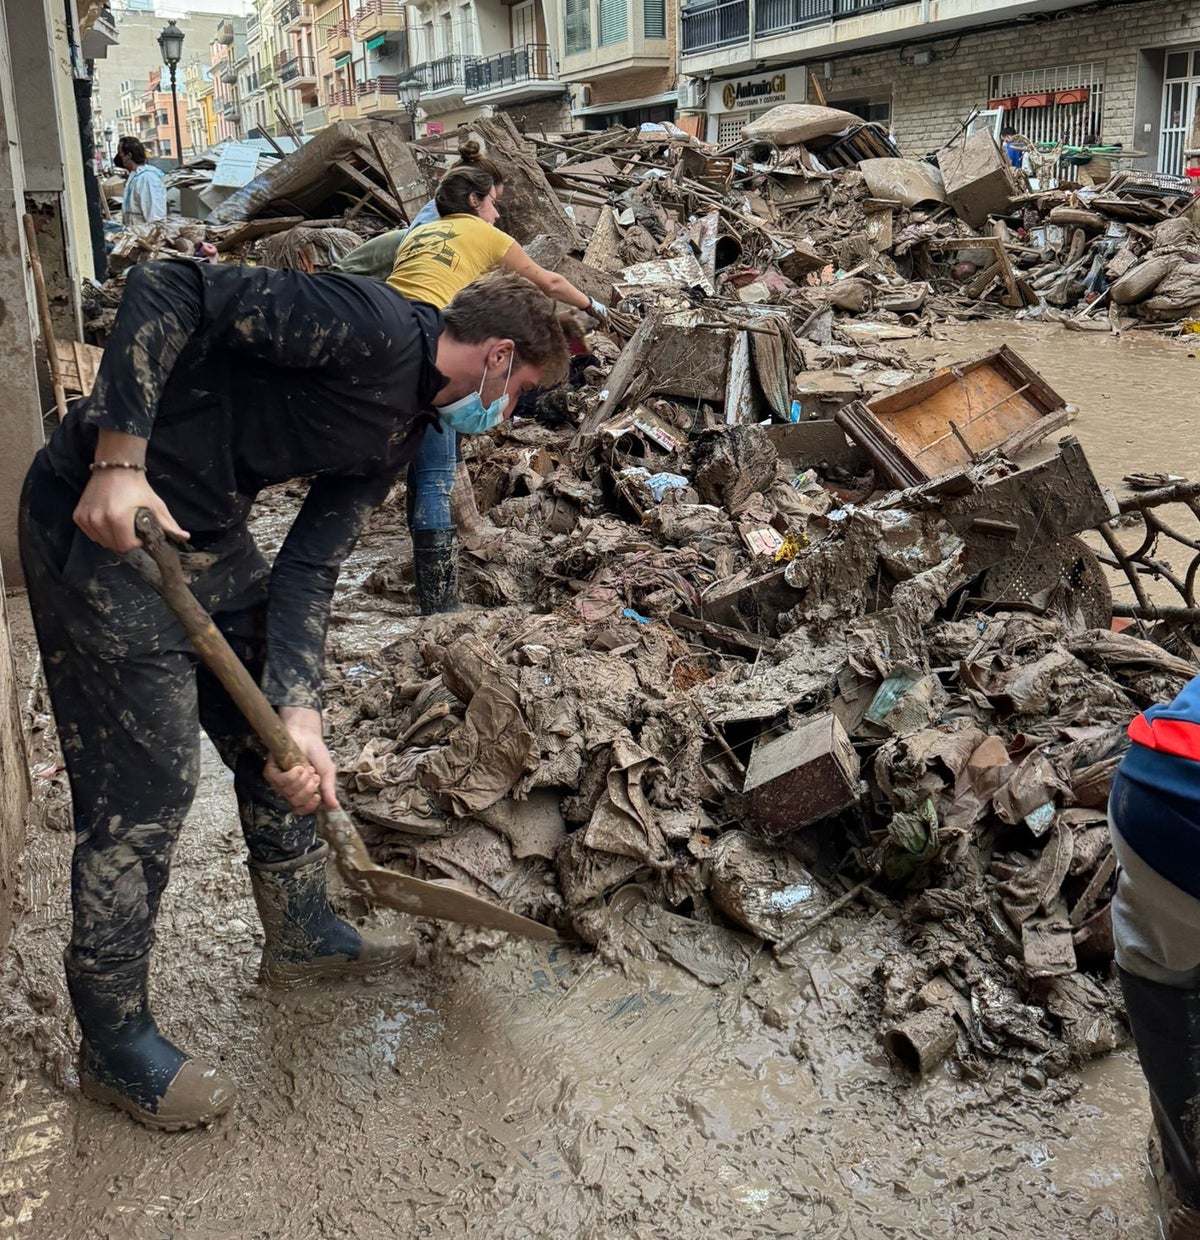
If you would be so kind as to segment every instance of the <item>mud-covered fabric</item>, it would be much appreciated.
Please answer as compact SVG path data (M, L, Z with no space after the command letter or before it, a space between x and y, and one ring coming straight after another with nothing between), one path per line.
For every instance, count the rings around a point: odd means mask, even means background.
M197 788L201 724L232 771L243 829L251 856L260 863L281 862L307 853L316 840L311 817L294 815L263 779L264 754L242 716L214 676L196 662L184 630L158 595L133 568L86 538L72 521L76 492L53 473L43 452L29 472L21 502L21 551L33 617L72 791L76 840L72 870L74 924L70 951L83 969L94 970L133 960L148 950L176 839ZM266 638L268 569L253 543L245 540L220 557L192 586L253 676L261 674Z
M268 655L262 686L273 704L317 707L329 601L340 564L352 548L367 513L381 502L432 422L431 401L445 380L433 364L442 321L434 308L409 303L385 286L365 278L167 261L132 268L126 290L91 396L75 404L47 447L48 462L69 487L83 491L100 427L148 438L147 479L198 548L221 553L245 541L245 523L257 492L266 486L299 477L313 477L310 493L273 565L268 598Z

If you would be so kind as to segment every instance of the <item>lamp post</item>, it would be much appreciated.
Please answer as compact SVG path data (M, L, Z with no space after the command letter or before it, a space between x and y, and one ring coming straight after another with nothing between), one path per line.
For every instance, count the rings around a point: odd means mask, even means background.
M178 107L176 71L182 55L184 35L172 19L157 38L163 62L169 69L175 136L177 167L182 165L182 145Z
M416 115L419 105L422 88L422 82L415 74L411 73L398 83L398 91L400 100L408 116L410 131L410 140L415 141L416 137L415 127L416 123Z
M114 132L111 125L106 125L103 131L109 167L112 168L112 140Z

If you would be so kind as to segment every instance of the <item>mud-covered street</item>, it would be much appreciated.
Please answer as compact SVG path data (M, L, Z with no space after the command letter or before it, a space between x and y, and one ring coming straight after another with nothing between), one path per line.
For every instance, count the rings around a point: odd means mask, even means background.
M242 1088L236 1110L207 1130L164 1138L79 1097L73 1064L76 1035L60 972L67 931L68 822L61 802L49 804L27 847L17 929L0 993L0 1066L8 1104L0 1122L0 1230L21 1237L440 1237L485 1233L514 1240L550 1237L997 1237L1148 1240L1155 1235L1144 1173L1146 1090L1129 1049L1055 1078L997 1058L969 1076L942 1068L917 1085L899 1079L880 1046L869 1003L877 964L897 932L888 908L856 906L827 921L783 962L761 949L731 963L726 981L707 986L650 950L636 886L616 895L602 951L519 942L482 932L425 928L420 963L393 977L279 995L254 984L259 939L229 778L208 749L202 788L181 843L159 925L151 994L164 1033L221 1063ZM1007 341L1079 410L1072 424L1101 483L1117 486L1130 469L1200 476L1193 395L1197 361L1183 343L1132 333L1126 339L998 323L946 330L910 349L914 359L949 361ZM388 512L374 521L343 578L331 631L330 658L341 662L412 632L412 606L360 592L357 582L397 555L403 522Z

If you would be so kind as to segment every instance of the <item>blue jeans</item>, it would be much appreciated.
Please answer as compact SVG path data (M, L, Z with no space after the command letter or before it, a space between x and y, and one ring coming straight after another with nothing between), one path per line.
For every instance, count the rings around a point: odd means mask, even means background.
M409 523L412 530L443 530L452 528L450 497L456 474L457 462L457 433L444 426L429 425L425 430L418 450L409 468L408 486L411 497Z

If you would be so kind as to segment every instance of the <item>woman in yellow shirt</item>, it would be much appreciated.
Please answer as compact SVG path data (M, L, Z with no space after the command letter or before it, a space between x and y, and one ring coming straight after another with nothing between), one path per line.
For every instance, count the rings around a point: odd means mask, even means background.
M606 321L610 310L578 289L560 275L535 264L511 236L494 226L500 214L496 202L498 187L492 175L482 166L459 166L445 176L434 198L441 218L409 229L396 252L395 263L388 283L409 299L443 307L465 286L499 266L531 280L545 295Z
M498 216L496 179L485 167L460 165L446 174L434 196L440 219L410 228L399 245L388 284L408 299L444 308L461 289L499 266L526 277L549 297L608 321L610 310L582 292L564 278L535 264L511 236L494 226ZM428 428L411 466L408 481L415 578L422 613L429 614L457 609L457 533L450 509L457 469L457 433L484 433L501 419L480 408L470 417L454 421L442 418L441 429ZM464 469L459 485L468 512L474 507Z

